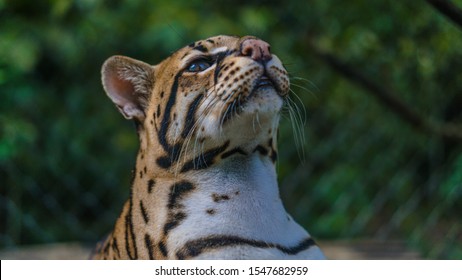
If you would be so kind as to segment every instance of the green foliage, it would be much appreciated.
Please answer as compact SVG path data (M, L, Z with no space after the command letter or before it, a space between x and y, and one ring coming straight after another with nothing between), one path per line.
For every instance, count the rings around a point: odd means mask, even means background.
M306 108L307 123L303 128L307 138L301 145L306 155L303 163L295 145L290 120L284 119L281 125L279 170L282 195L289 211L318 238L399 238L407 240L429 258L461 258L462 147L460 142L448 141L418 131L362 89L349 82L317 59L308 46L310 41L335 54L374 81L391 90L408 105L429 119L462 123L462 47L462 34L458 28L423 1L338 1L332 0L296 1L212 1L205 3L199 0L161 1L124 0L112 1L84 0L0 1L0 246L75 240L93 242L109 230L128 192L129 178L137 147L136 137L131 124L124 121L105 96L100 83L100 66L106 58L115 54L122 54L155 64L175 50L192 41L219 34L256 35L270 42L274 51L283 59L292 77L292 90L300 99L299 106ZM462 1L453 2L462 7Z

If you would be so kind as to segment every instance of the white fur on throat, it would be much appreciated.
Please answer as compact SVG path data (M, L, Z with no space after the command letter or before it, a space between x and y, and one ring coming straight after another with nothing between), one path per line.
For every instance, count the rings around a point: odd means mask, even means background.
M170 248L174 248L191 240L212 235L219 229L220 234L237 236L254 240L258 237L266 242L291 247L310 235L288 215L280 199L274 164L267 158L255 153L251 157L235 156L203 171L197 171L194 177L197 179L197 190L184 200L183 204L187 213L189 213L188 219L171 234L169 239L177 244L167 244ZM316 245L309 249L294 256L288 255L276 249L257 248L242 246L217 249L198 255L202 259L244 259L248 258L257 259L321 259L326 258ZM214 195L228 195L227 203L216 203L210 198ZM214 209L215 214L204 220L204 213L209 209Z

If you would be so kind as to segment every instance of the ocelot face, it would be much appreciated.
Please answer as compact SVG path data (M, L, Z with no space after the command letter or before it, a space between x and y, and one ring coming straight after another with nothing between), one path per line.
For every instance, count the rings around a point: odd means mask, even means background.
M168 124L168 138L175 139L193 137L197 139L209 139L239 141L254 138L264 130L265 133L277 124L284 97L289 93L289 80L287 72L276 55L272 54L268 43L254 37L245 37L217 36L191 44L181 49L155 67L155 88L150 106L159 128ZM172 83L157 83L170 79Z
M102 71L103 85L108 95L126 118L134 118L138 124L141 148L156 157L158 166L167 170L181 160L186 162L188 158L199 158L205 154L211 156L221 152L233 150L251 152L263 143L273 149L279 119L279 115L283 102L289 91L289 82L288 75L281 62L271 51L268 43L254 37L217 36L193 43L177 51L160 63L154 66L124 56L113 56L104 63Z

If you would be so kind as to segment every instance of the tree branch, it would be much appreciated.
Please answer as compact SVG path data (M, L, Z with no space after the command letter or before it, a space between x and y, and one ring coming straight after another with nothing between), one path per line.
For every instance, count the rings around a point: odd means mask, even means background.
M450 1L446 0L426 0L428 3L451 20L462 28L462 9L461 9Z
M400 99L397 96L393 91L382 87L349 65L333 55L319 49L311 42L309 45L317 56L333 69L355 84L365 89L376 98L381 103L389 108L401 118L405 121L409 123L415 128L421 131L439 136L448 139L460 141L462 140L462 126L451 123L441 123L432 121L428 119L412 109Z

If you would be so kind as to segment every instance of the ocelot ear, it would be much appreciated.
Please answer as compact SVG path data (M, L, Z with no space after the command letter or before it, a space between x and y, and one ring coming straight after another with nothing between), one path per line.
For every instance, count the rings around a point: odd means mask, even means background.
M154 73L155 67L140 61L128 57L120 56L113 56L106 60L102 67L102 80L103 86L107 94L121 112L125 118L130 119L134 118L142 123L145 118L145 114L153 87L154 83Z

